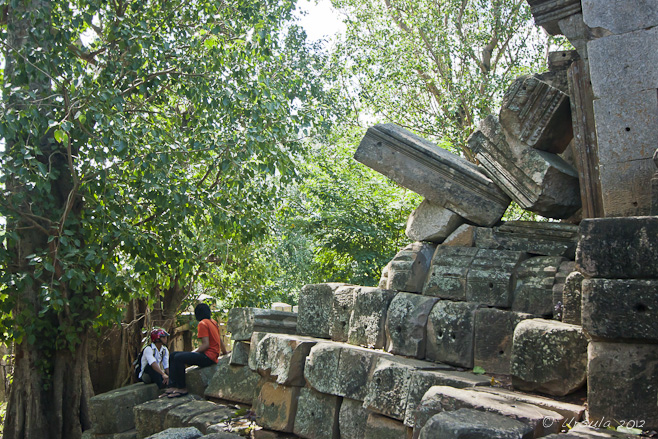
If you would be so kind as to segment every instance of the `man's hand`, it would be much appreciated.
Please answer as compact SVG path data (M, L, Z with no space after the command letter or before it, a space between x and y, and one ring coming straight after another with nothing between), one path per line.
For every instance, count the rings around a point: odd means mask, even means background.
M169 379L168 375L165 373L166 374L162 374L163 379L163 383L164 385L168 385Z

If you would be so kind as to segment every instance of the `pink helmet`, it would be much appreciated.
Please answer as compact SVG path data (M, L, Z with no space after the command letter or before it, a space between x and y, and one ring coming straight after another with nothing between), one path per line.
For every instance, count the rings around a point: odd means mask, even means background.
M158 341L162 337L169 336L169 334L163 329L159 328L155 328L151 331L150 335L151 341L154 342Z

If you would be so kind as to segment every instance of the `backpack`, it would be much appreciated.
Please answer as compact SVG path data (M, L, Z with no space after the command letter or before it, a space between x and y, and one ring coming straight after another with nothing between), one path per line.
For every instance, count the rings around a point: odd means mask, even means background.
M140 382L142 380L138 377L141 371L141 362L144 351L143 347L138 354L136 358L133 363L134 374L134 378L136 382Z

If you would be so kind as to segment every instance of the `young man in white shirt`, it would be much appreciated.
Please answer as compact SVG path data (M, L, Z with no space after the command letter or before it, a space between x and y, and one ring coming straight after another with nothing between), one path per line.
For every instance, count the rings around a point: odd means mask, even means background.
M169 334L161 328L154 328L151 332L150 337L152 343L144 348L141 360L141 370L139 375L139 379L146 382L150 381L157 384L160 389L166 387L169 382L169 352L166 345Z

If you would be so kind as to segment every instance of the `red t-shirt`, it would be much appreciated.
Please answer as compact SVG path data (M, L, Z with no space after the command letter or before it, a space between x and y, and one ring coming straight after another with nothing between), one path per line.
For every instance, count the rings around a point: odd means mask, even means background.
M209 337L209 348L203 353L213 361L217 363L219 355L221 341L219 328L216 322L211 319L205 319L198 323L198 338Z

